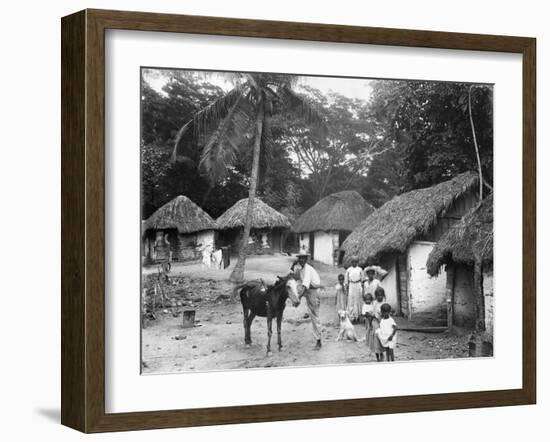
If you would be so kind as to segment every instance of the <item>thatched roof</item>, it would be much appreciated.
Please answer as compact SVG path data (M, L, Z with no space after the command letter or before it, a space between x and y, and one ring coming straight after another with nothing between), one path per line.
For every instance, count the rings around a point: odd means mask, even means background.
M343 191L327 196L319 201L300 216L294 224L293 230L298 233L335 230L342 231L352 231L368 216L376 209L362 198L362 197L357 191Z
M201 231L217 229L217 223L201 208L187 197L180 195L161 207L150 216L145 222L143 226L143 231L150 230L154 230L177 229L179 233L184 234L192 233Z
M269 206L258 198L255 197L252 218L252 223L251 227L256 229L265 228L290 228L290 223L287 217ZM248 197L238 201L216 220L220 229L228 229L244 227L245 220L248 201Z
M442 265L447 264L451 262L463 264L473 265L476 257L484 264L493 262L493 196L490 195L461 219L457 224L443 234L430 254L427 263L427 270L429 274L433 276L438 274Z
M443 216L458 198L473 189L478 182L477 174L470 172L461 174L450 180L427 188L411 191L395 197L374 212L355 229L344 242L342 247L345 252L344 264L349 266L349 261L352 256L357 256L361 263L375 263L384 255L394 253L404 253L412 241L419 236L426 233L436 224L438 217Z

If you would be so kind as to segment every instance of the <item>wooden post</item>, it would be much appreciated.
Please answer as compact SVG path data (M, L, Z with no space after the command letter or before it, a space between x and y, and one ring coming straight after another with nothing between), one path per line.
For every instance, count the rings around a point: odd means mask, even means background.
M474 265L474 287L476 303L476 331L481 332L485 330L485 317L484 298L482 284L482 267L481 260L476 257Z
M153 318L155 315L155 305L157 294L157 285L155 285L154 288L154 292L152 302L152 312Z
M395 284L396 282L396 289L398 310L397 313L401 316L403 316L402 301L401 285L400 280L399 264L398 259L398 255L397 257L396 255L394 264L396 279Z
M182 319L182 324L183 328L193 328L195 323L195 310L186 310L183 312Z
M453 327L454 313L454 293L456 273L456 265L446 265L446 273L447 277L446 284L446 291L447 313L447 327L450 331Z

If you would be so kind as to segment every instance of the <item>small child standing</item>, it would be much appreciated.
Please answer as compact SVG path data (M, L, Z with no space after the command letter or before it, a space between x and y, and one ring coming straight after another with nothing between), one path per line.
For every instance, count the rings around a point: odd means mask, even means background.
M385 302L381 307L381 319L379 328L376 333L381 345L385 350L387 361L394 361L394 351L396 344L397 325L395 321L391 316L391 306Z
M378 331L380 327L380 322L382 318L381 307L385 302L385 290L381 287L377 287L375 291L375 300L371 302L372 308L372 320L370 324L371 330L370 332L372 335L369 342L369 338L367 335L367 343L369 344L369 348L375 353L377 362L383 362L385 349L381 344L380 340L378 336Z
M378 321L374 315L373 296L369 293L364 296L365 305L364 303L363 306L362 313L365 317L366 333L366 343L370 350L375 353L377 357L377 362L379 359L379 355L377 352L377 348L376 344L377 338L375 335L375 331L373 323L374 321Z
M336 311L347 311L347 296L345 284L345 276L342 274L338 274L338 282L335 286L335 293L336 297L335 301L336 305Z

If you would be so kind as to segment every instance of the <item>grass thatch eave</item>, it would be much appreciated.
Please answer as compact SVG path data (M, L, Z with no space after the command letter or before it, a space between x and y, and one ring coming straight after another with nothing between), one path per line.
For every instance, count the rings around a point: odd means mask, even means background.
M253 209L251 228L257 229L268 228L290 228L290 222L287 217L274 209L259 199L255 197ZM243 228L245 222L248 198L245 198L238 201L216 220L220 229L226 229Z
M483 264L488 264L493 262L493 198L492 194L486 198L476 207L463 217L460 222L443 234L430 254L427 263L427 270L429 274L433 276L438 274L443 265L451 263L473 265L477 259Z
M357 256L362 264L375 263L384 256L394 253L404 253L412 241L418 237L427 233L436 223L438 218L444 215L452 206L456 200L472 190L478 184L478 175L473 172L465 172L448 181L427 188L415 190L396 196L374 212L353 231L343 243L342 248L345 252L344 265L349 265L349 261L352 256Z
M293 230L298 233L302 233L318 231L352 231L376 209L363 199L363 198L357 191L341 191L327 196L319 201L300 216L293 225Z
M209 230L216 230L218 227L216 222L201 208L187 197L180 195L161 207L148 218L142 226L143 231L150 230L160 230L177 229L180 234L187 234Z

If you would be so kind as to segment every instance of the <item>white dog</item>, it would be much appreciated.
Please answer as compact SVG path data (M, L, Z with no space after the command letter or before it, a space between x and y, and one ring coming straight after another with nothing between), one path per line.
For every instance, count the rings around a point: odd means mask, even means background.
M358 342L362 341L362 339L358 339L356 334L355 329L349 318L348 312L344 310L339 310L338 315L340 322L340 328L338 336L335 341L340 341L345 338L347 340Z

